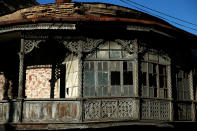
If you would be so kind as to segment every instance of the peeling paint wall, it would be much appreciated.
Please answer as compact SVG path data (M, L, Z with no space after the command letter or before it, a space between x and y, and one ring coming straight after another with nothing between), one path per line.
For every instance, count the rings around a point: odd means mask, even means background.
M65 61L66 65L66 98L74 98L78 96L78 59L76 55L75 57L72 53L71 55L67 57Z
M25 94L27 98L50 98L50 83L52 70L51 66L47 65L41 65L37 66L31 66L27 67L26 74L26 79Z

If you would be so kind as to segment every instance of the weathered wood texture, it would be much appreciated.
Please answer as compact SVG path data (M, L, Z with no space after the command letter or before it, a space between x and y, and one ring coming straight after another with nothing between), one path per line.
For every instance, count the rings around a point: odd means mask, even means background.
M21 110L20 107L20 103L18 102L10 102L10 103L6 101L7 102L2 102L1 100L0 105L0 123L11 123L9 122L15 123L19 122L20 110Z
M78 101L25 101L23 105L24 106L23 113L23 122L26 123L49 123L54 122L52 123L70 122L78 122L81 118L80 106L80 102Z

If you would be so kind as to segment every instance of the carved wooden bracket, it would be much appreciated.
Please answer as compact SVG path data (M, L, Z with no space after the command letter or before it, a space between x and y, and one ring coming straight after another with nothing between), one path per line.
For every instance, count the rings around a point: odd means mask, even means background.
M77 40L73 41L75 40L71 41L63 41L64 46L70 50L70 51L74 53L79 54L83 52L90 52L94 50L94 48L95 50L97 46L105 40L99 39L91 39L87 38L86 40L79 40L75 41Z
M31 52L34 48L39 48L38 45L39 43L45 41L43 40L24 40L24 53L27 54Z

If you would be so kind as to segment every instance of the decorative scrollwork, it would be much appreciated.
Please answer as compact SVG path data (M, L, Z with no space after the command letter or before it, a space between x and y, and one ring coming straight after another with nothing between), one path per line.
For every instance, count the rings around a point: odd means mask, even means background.
M127 50L127 51L131 53L136 52L138 51L137 44L137 39L131 40L126 40L116 39L115 41L122 45L123 48Z
M27 54L31 52L35 47L38 48L39 48L38 45L39 43L43 41L44 40L24 40L24 53Z
M63 41L63 43L66 49L67 47L71 52L75 53L79 54L77 53L84 52L90 52L94 50L102 41L103 43L103 40L101 39L91 39L87 38L86 40L77 40L73 41L75 40L71 41ZM83 45L79 46L79 44L80 43Z
M96 49L97 46L104 41L103 39L99 39L95 40L96 39L91 39L87 38L87 41L83 43L83 51L86 52L91 52L95 49Z
M87 102L83 103L85 104L85 114L84 115L86 116L84 116L86 120L91 120L100 119L100 101L89 101L91 102Z

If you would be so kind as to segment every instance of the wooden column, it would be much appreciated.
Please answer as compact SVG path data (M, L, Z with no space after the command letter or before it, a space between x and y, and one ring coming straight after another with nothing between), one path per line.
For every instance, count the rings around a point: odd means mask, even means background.
M24 53L25 55L24 50L24 39L21 39L21 43L19 55L19 63L20 61L19 66L19 75L18 90L18 97L19 99L23 98L23 80L24 74L23 76L24 72Z
M81 98L82 98L83 94L82 96L83 93L81 92L83 91L82 88L83 88L82 83L82 74L83 76L82 70L83 66L82 61L83 53L82 55L83 42L81 41L79 41L78 46L78 97Z
M194 91L193 87L194 89L193 82L193 72L192 69L188 75L190 76L188 76L189 80L189 84L190 98L192 100L191 111L192 121L195 121L196 118L194 117L196 116L195 113L196 115L195 104L193 101L195 100L194 95Z

